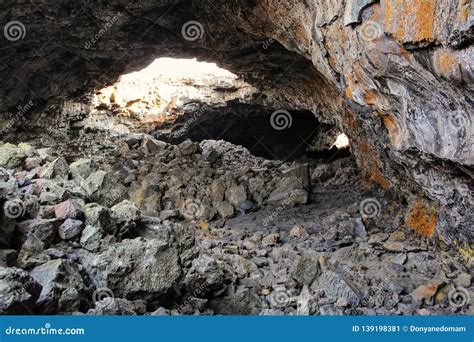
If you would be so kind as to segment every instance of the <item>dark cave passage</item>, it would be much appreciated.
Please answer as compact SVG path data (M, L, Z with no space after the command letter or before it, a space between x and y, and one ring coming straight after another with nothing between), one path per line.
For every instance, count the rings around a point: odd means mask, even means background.
M216 140L222 140L245 147L254 155L265 159L291 161L306 156L315 159L338 158L350 155L349 149L339 149L330 145L315 147L314 143L316 136L328 134L333 127L320 123L313 113L307 110L276 110L257 104L249 104L232 101L225 107L213 107L205 106L200 110L186 113L177 119L170 134L157 133L157 137L178 144L187 139L198 142L209 139ZM324 140L333 143L335 138L331 141L327 138L321 139L320 137L316 140Z

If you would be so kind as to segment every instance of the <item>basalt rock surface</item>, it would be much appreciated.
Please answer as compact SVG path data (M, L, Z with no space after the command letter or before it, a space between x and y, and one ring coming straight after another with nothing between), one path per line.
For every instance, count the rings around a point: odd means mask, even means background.
M63 101L72 99L79 103L99 88L112 83L122 74L142 68L159 56L191 57L218 62L260 89L263 99L285 109L311 110L321 121L335 124L350 137L352 148L367 184L376 183L385 188L402 192L411 204L407 213L411 227L429 237L435 236L468 250L473 238L473 123L473 10L471 1L439 0L414 1L404 0L331 1L321 0L296 2L277 0L239 1L193 1L187 0L133 1L116 0L98 3L82 0L73 2L45 0L24 3L8 0L0 4L1 21L5 26L0 53L0 69L2 76L0 94L2 133L12 141L22 133L27 135L49 128L68 129L77 117L61 116ZM88 107L80 103L76 108L79 114Z
M365 189L354 158L350 157L327 162L312 160L288 162L267 160L253 156L245 148L222 141L207 140L197 143L187 140L178 145L169 144L145 134L130 134L114 140L115 150L111 155L96 155L89 159L85 156L65 163L57 177L44 170L55 169L62 150L40 149L24 144L7 146L16 164L15 168L0 168L0 222L8 222L9 235L2 235L0 274L0 314L129 315L220 315L234 314L275 315L456 315L473 313L472 258L460 255L454 247L443 243L437 245L404 226L407 206L396 193Z

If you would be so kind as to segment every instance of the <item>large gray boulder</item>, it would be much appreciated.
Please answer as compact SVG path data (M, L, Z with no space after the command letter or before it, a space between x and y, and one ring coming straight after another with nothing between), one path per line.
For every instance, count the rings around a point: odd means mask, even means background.
M89 253L84 253L83 262L84 267L94 285L98 288L109 288L116 297L131 299L139 298L144 299L155 297L168 291L176 284L181 272L177 249L160 240L146 240L141 237L131 240L126 239L119 243L110 245L107 250L99 254Z
M41 285L35 280L25 271L20 269L0 267L0 314L18 315L22 314L29 315L33 314L34 306L41 292Z
M58 311L63 312L72 312L79 309L81 299L80 298L85 289L82 277L79 272L77 264L68 260L56 259L48 262L35 268L31 271L31 276L42 286L42 290L36 306L39 311L43 314L47 314L54 313Z

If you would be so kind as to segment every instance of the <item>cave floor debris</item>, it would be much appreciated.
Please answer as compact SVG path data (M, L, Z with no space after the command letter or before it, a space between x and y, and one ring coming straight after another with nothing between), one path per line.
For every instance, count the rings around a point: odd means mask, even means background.
M177 146L165 143L145 134L132 134L115 141L114 153L76 156L56 155L61 150L37 149L27 144L1 144L0 195L3 208L1 219L0 280L0 313L6 314L181 315L225 315L229 314L252 315L408 315L473 314L472 264L444 245L422 237L405 226L405 204L398 196L381 190L363 188L355 162L349 157L323 163L309 160L288 163L254 157L244 148L221 141L184 142Z

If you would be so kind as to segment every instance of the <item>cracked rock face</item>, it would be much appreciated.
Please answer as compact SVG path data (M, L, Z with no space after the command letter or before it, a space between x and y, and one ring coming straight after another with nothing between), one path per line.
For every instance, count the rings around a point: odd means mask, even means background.
M413 195L408 220L413 228L428 236L440 235L444 240L460 245L473 239L472 185L474 157L473 140L472 68L474 62L472 44L473 9L470 1L427 1L369 0L332 1L320 0L297 2L276 0L236 1L197 1L165 0L150 2L109 1L105 4L95 4L85 0L72 3L43 0L38 2L19 5L14 1L4 1L0 6L1 23L21 22L2 36L0 102L2 132L13 135L23 126L31 130L53 125L61 129L70 125L70 119L61 117L60 106L64 100L86 98L95 90L114 81L122 74L142 68L159 56L196 57L202 60L216 61L258 88L268 101L283 108L311 110L322 122L334 123L350 137L352 148L367 184L376 183L386 188ZM197 21L198 25L189 29L189 21ZM76 108L79 114L85 108L81 105ZM8 160L15 162L14 155Z

